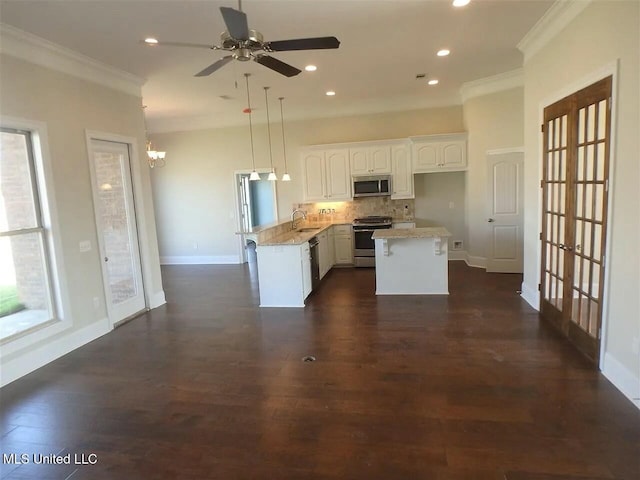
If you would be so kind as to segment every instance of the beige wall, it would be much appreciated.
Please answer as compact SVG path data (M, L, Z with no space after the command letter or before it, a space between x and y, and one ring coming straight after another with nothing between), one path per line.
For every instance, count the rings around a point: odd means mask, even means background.
M617 128L613 133L613 149L610 191L612 214L610 218L610 255L607 261L608 272L610 276L608 306L605 316L605 351L610 361L605 357L604 372L625 371L619 375L628 379L627 383L631 384L640 381L640 357L633 347L640 337L640 259L638 249L640 244L639 191L640 77L639 73L640 43L640 3L634 0L621 2L593 2L571 23L525 64L525 178L525 274L523 287L532 292L537 290L539 271L538 235L540 218L539 185L541 168L540 155L541 136L540 131L541 108L571 92L566 90L572 85L576 89L585 86L583 80L612 62L618 61L617 95L614 99Z
M501 149L522 147L524 143L524 88L513 89L470 99L464 103L464 117L465 127L468 132L468 155L469 163L467 175L467 222L468 244L466 249L470 256L486 258L488 235L486 219L487 191L487 151Z
M105 301L93 206L85 129L137 138L139 150L144 154L144 127L140 98L117 91L5 55L0 55L0 111L3 115L46 123L53 180L48 186L54 191L62 248L63 267L66 273L70 311L65 315L73 321L73 327L55 337L29 347L30 352L46 343L63 340L81 329L106 318ZM132 160L140 162L140 184L143 190L137 204L143 208L139 214L142 225L141 240L146 240L146 261L152 287L149 295L161 294L162 290L150 180L145 161L141 158ZM79 242L83 240L90 240L93 249L89 252L79 253ZM26 354L26 350L2 357L3 364ZM93 297L101 299L100 308L94 308Z
M238 241L234 233L236 229L233 171L251 168L251 155L249 141L249 127L244 127L158 134L152 136L155 146L167 152L167 165L152 172L161 257L201 256L213 260L226 261L238 255ZM464 131L461 105L445 108L429 109L395 113L313 120L286 123L288 168L292 178L291 183L277 182L278 205L281 218L285 218L290 214L292 205L302 200L301 163L299 153L300 147L307 145L400 138L416 135L459 132ZM254 129L256 167L269 167L269 160L266 125L257 125ZM274 160L277 172L282 173L283 167L280 125L273 124L272 129Z
M449 243L449 250L452 251L453 241L462 240L465 248L467 243L466 238L465 204L466 194L466 172L444 172L440 173L420 174L414 176L415 195L416 193L415 208L416 227L443 226L452 233Z

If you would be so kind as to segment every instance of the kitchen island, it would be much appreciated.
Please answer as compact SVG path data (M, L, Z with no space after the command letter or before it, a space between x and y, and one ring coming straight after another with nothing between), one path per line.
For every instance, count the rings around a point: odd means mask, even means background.
M375 241L376 283L376 295L397 295L408 294L413 295L448 294L448 239L452 234L443 227L395 229L376 230L372 237Z

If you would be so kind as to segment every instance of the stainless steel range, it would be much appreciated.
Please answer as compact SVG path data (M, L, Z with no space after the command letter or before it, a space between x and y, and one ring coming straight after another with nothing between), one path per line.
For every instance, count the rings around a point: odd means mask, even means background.
M392 221L391 217L385 216L369 216L355 219L352 224L354 240L354 263L355 267L375 267L375 241L371 238L374 231L380 229L387 229L392 228Z

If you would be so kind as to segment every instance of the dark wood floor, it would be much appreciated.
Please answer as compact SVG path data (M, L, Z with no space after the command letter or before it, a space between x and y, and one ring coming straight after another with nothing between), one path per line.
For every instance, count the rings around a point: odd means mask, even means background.
M176 266L162 269L168 303L1 390L1 453L98 454L96 466L2 465L2 478L65 479L364 479L368 480L419 479L455 480L640 479L640 412L547 325L517 296L521 276L490 274L452 262L450 297L374 297L374 271L367 269L333 270L304 309L259 309L256 279L247 266ZM304 355L316 355L317 362L302 363Z

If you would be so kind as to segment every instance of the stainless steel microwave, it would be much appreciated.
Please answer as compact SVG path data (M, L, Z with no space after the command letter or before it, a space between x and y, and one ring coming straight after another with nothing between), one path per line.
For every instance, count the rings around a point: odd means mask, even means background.
M392 180L390 175L381 175L377 176L359 176L353 177L353 197L359 197L384 196L390 196L392 193Z

